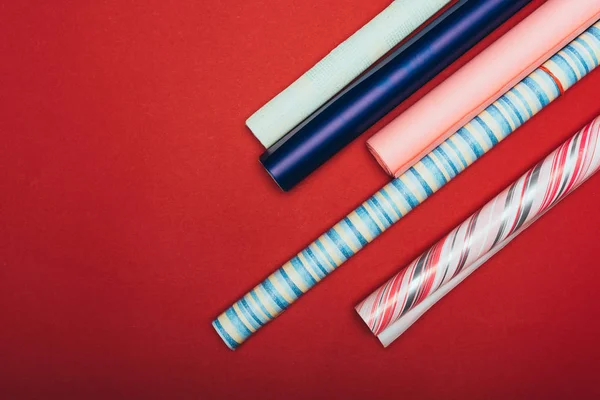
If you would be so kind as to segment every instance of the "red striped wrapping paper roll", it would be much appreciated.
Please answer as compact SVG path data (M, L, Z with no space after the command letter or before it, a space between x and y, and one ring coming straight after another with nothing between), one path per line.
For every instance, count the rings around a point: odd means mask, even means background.
M595 173L600 168L600 116L587 126L459 226L364 300L355 309L371 330L386 347L399 336L427 310L453 288L531 224Z

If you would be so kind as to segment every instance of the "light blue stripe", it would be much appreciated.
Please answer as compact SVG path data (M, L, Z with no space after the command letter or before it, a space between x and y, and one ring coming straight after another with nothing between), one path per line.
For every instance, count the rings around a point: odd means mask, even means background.
M586 50L586 54L592 59L592 64L590 65L588 64L590 68L590 69L595 67L594 66L598 64L598 59L595 53L592 48L587 41L581 38L574 40Z
M353 227L349 225L348 216L338 223L338 233L343 240L346 245L353 249L360 249L364 246L361 241L356 235L353 230Z
M521 92L521 88L529 90L526 86L521 83L523 82L521 82L518 87L513 88L511 91L518 99L521 103L522 107L527 111L528 115L523 117L525 121L526 121L534 115L534 113L529 103Z
M213 321L213 326L218 332L223 339L230 348L233 349L237 348L239 345L227 332L223 327L220 322L217 319Z
M252 325L255 330L262 326L262 322L261 321L254 313L244 298L242 298L238 303L238 305L244 314L246 318Z
M428 154L427 156L423 157L420 163L427 169L434 179L436 187L436 189L442 186L447 183L447 181L442 171L432 159ZM429 188L428 196L429 195L433 194L433 189L425 182L423 186ZM417 178L423 179L420 173Z
M451 179L458 174L458 172L450 161L445 151L439 146L432 150L432 152L436 157L438 161L442 164L445 171L450 177ZM445 175L443 180L446 180Z
M425 180L417 171L416 169L412 168L411 169L411 170L413 174L418 181L422 188L425 192L425 195L428 197L433 194L433 190L432 189Z
M541 105L541 107L544 107L549 104L550 101L547 95L536 81L530 77L526 77L523 81L524 84L528 87L535 93L537 98Z
M492 140L487 133L484 125L480 118L476 117L471 122L471 127L467 130L470 134L477 142L483 150L485 154L485 148L489 148L493 146Z
M394 222L398 221L402 216L402 213L398 207L384 188L382 188L379 192L385 199L390 207L394 210L396 214L396 218L393 218Z
M501 112L495 105L491 105L487 110L493 118L498 124L501 128L502 132L501 137L503 137L511 132L511 127L509 122ZM488 136L492 144L492 145L496 145L499 141L494 132L480 117L476 117L477 122L480 124Z
M471 149L477 158L484 154L484 150L476 140L469 132L466 128L461 128L457 133L459 137L463 139L465 142Z
M258 295L255 293L254 288L251 292L250 290L250 294L256 303L257 304L258 304L260 309L267 317L270 320L274 318L265 307L261 301L260 302Z
M318 244L321 244L320 239L317 239L313 244L316 249L309 251L314 255L325 272L325 276L334 270L336 266L328 253L323 254L323 251ZM309 249L311 248L306 248Z
M594 36L599 42L600 40L600 29L595 26L592 26L587 32Z
M382 233L381 229L377 224L373 217L363 205L361 205L356 209L356 213L367 228L371 236L377 236Z
M577 75L564 57L560 53L552 58L553 62L557 64L566 75L568 80L567 84L569 88L578 81Z
M337 265L329 253L325 248L320 239L317 239L315 242L316 246L319 248L320 252L326 256L328 262L331 267L332 268L328 269L330 272L337 268Z
M283 268L279 268L278 272L281 277L279 280L281 285L288 288L288 294L291 298L295 299L299 297L303 294L303 291L296 285Z
M305 267L301 260L296 256L291 261L291 263L294 268L298 273L304 281L307 287L311 287L317 283L315 279L311 276L309 272Z
M459 173L463 171L469 165L463 155L459 150L455 143L454 142L455 136L451 136L451 137L447 139L445 143L453 150L454 154L459 161L460 161L461 165L459 165L455 161L454 165L457 169Z
M261 285L263 289L264 289L266 293L274 303L281 311L285 310L290 304L281 296L277 290L267 278Z
M570 46L567 46L563 51L571 56L571 59L576 66L578 67L580 75L586 75L589 71L585 61L576 49Z
M335 229L336 228L331 228L325 235L331 240L333 245L340 251L341 258L345 260L351 257L354 253L341 238Z
M506 96L502 96L497 103L498 107L502 106L506 113L510 115L515 126L518 127L523 124L523 120L519 111L515 104L509 100Z
M442 147L441 145L439 146L433 150L433 153L437 155L438 159L441 161L444 166L446 170L446 171L451 178L455 177L459 172L456 168L454 164Z
M392 181L388 185L384 186L390 191L390 196L395 199L399 199L398 203L401 204L406 211L403 215L407 214L413 208L406 197L405 193L403 193L397 185L396 179L392 179ZM404 174L405 177L408 174ZM392 192L396 194L391 194Z
M393 221L391 217L385 209L380 203L375 196L370 199L367 202L371 207L378 215L379 220L384 226L386 228L392 225Z
M233 308L229 308L225 314L235 328L244 339L250 336L252 333L246 326L243 322L239 317L236 312Z
M356 246L360 248L364 247L368 242L367 241L358 230L350 220L347 216L346 218L345 216L344 221L349 231L349 232L358 242Z
M547 90L547 94L550 102L556 100L561 94L561 90L558 85L556 80L551 76L544 71L540 71L535 74L541 86L553 88L552 89L550 94Z
M397 178L392 181L393 185L399 192L399 193L407 203L408 204L410 209L416 207L419 203L417 199L406 187L406 186L402 180L398 178Z
M312 250L310 248L306 248L303 253L305 257L306 258L312 261L313 266L312 270L318 275L320 279L324 278L328 273L328 272L323 266Z
M561 89L558 82L549 74L546 71L540 70L541 73L555 89L555 91L551 96L551 101L552 101L557 98L560 94Z

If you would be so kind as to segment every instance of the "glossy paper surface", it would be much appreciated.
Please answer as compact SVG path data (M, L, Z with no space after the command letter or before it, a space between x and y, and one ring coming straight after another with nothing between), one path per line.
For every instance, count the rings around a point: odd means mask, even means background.
M504 93L595 22L600 18L600 0L550 0L515 27L483 51L476 57L372 137L367 143L370 150L385 170L392 176L398 176L484 109Z
M227 345L232 349L236 348L255 332L290 306L294 301L430 196L549 104L599 65L600 53L600 23L597 23L481 113L472 121L440 145L401 176L393 180L280 268L213 321L213 326Z
M265 148L270 147L357 77L446 5L451 0L396 0L368 23L342 43L303 75L252 115L245 123Z
M454 287L540 217L594 174L600 166L600 117L591 123L519 179L404 269L393 277L356 307L357 312L386 347L416 320L415 315L407 315L411 312L425 312L416 308L428 298L430 303L439 300L448 290L435 294L447 285Z
M462 0L433 22L427 28L389 56L356 82L318 110L264 153L261 158L264 167L283 190L289 190L348 144L418 89L528 3L531 0Z

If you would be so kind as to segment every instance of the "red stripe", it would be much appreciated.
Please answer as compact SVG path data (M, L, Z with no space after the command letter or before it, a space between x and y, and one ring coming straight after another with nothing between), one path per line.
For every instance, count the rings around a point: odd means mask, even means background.
M539 67L539 69L547 73L554 81L558 87L559 89L560 95L563 95L565 92L565 90L561 82L560 81L549 69L542 65L542 66Z

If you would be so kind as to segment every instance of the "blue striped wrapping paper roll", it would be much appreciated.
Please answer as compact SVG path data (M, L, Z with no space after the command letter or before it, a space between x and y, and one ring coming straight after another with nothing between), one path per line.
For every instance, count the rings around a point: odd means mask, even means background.
M600 58L600 21L581 35L426 156L401 176L396 178L266 279L213 321L213 326L229 348L235 349L261 327L281 313L300 296L439 189L532 117L576 83L597 66Z

